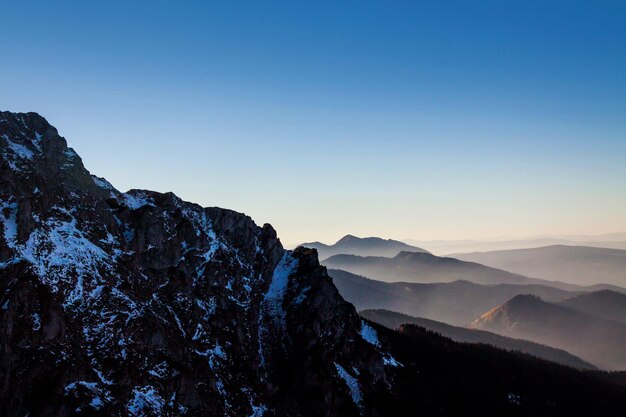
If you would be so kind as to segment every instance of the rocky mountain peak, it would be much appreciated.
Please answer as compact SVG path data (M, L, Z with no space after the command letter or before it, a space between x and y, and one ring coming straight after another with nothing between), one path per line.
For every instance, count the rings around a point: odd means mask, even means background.
M230 210L187 203L173 194L134 189L123 194L102 178L92 176L58 132L36 113L0 113L0 332L0 374L4 376L0 389L0 416L131 415L349 415L370 414L391 398L389 370L382 347L363 337L363 325L354 308L340 297L313 250L301 248L285 251L271 225L257 226L249 216Z

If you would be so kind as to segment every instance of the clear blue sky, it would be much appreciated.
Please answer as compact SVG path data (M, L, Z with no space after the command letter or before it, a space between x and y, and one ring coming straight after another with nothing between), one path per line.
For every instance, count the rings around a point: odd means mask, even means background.
M342 2L75 1L0 2L0 107L5 110L39 112L60 130L94 174L107 177L119 189L142 188L170 191L204 205L217 205L245 212L259 222L272 222L286 243L313 240L332 241L344 234L423 239L534 235L548 233L601 233L626 230L626 1Z

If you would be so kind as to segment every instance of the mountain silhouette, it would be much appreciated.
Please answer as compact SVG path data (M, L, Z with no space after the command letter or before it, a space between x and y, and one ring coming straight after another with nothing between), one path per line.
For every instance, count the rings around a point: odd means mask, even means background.
M348 234L332 245L328 245L318 242L303 243L300 246L317 249L320 260L323 260L334 255L341 254L346 254L364 256L370 256L393 257L402 251L415 252L428 252L423 249L395 240L372 237L361 238Z

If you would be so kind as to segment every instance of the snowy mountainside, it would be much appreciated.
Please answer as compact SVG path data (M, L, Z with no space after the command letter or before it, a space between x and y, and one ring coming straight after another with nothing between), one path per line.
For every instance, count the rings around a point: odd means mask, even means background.
M359 336L361 322L353 307L341 299L313 250L299 249L293 252L284 250L270 225L259 227L246 215L223 209L200 207L171 195L136 189L122 194L103 179L89 174L79 157L40 115L2 112L0 116L0 224L0 307L0 414L4 416L129 415L346 415L368 414L392 395L383 352ZM359 402L353 400L354 386L347 386L337 364L350 374L362 395Z

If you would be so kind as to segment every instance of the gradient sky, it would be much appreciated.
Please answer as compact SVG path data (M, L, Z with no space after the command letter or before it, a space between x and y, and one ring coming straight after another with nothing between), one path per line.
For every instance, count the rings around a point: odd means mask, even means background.
M287 244L313 240L332 241L347 233L395 238L443 239L521 236L555 233L589 234L626 231L626 1L431 2L368 1L340 2L78 1L0 2L0 109L15 111L36 111L45 116L74 147L92 173L105 177L119 189L142 188L174 192L183 198L205 205L228 207L251 215L258 223L271 222Z

